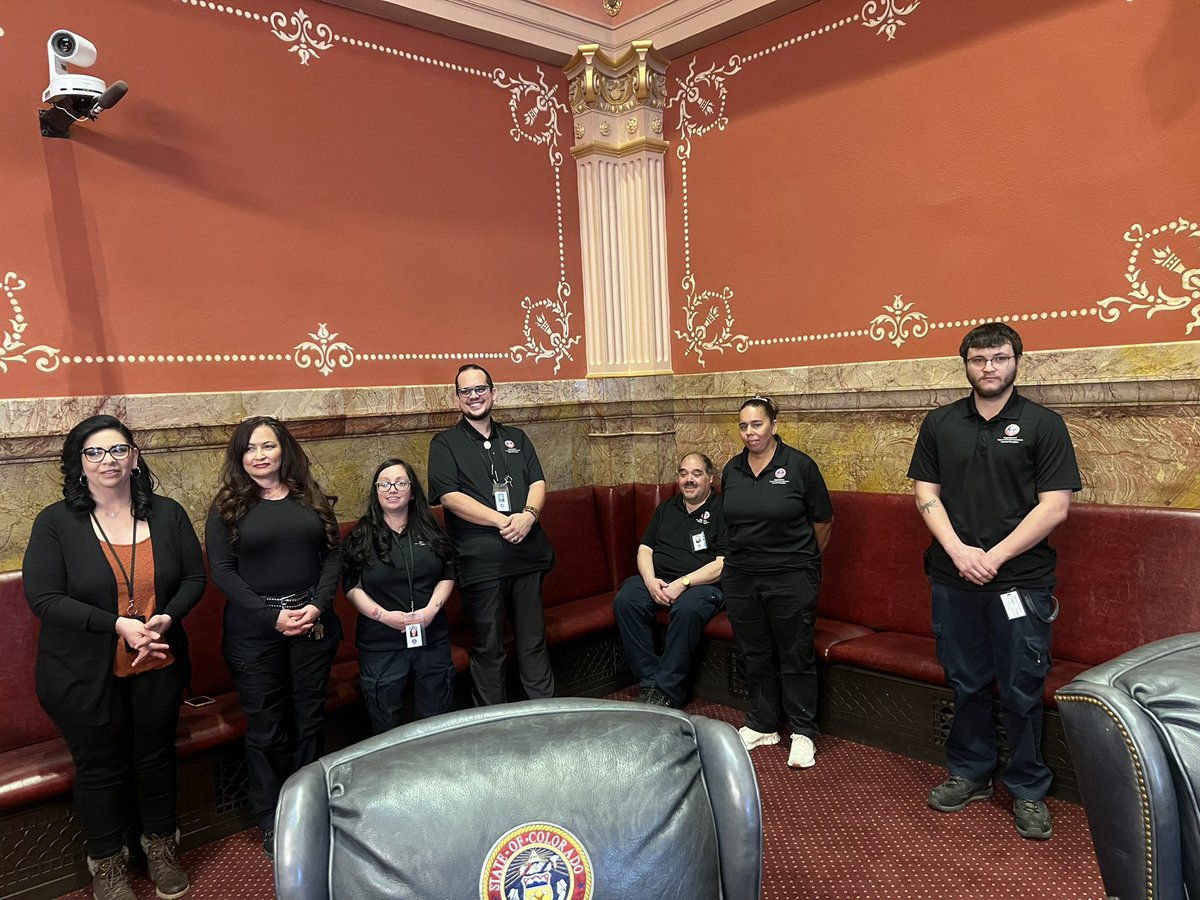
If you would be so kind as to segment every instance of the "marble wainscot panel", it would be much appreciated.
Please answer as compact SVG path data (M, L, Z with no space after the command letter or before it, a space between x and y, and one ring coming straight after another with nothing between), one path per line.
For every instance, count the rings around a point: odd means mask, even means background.
M658 375L499 384L496 418L525 429L535 442L551 489L589 484L672 480L681 453L701 449L720 466L741 449L736 410L754 392L771 396L781 407L780 429L784 439L814 456L834 489L907 492L911 487L905 475L919 423L928 410L966 395L962 360L946 358L674 376ZM323 487L339 497L338 514L345 520L357 518L366 504L369 475L378 461L392 455L408 460L424 475L430 437L459 418L450 384L306 391L10 400L0 403L0 470L7 501L0 509L0 572L19 568L32 519L40 509L62 497L58 460L64 433L78 421L99 411L113 414L131 426L168 495L181 501L200 529L213 495L224 448L235 424L248 415L267 414L283 418L306 447ZM1085 501L1200 508L1200 356L1200 342L1025 354L1018 382L1025 394L1061 412L1071 430L1083 472Z

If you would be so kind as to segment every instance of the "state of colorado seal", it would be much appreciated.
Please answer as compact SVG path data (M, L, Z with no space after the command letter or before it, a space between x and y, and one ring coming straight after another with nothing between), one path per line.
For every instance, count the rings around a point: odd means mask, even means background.
M592 865L588 854L579 841L572 833L556 825L541 822L524 824L510 830L498 839L490 851L481 872L480 900L590 900L593 893Z

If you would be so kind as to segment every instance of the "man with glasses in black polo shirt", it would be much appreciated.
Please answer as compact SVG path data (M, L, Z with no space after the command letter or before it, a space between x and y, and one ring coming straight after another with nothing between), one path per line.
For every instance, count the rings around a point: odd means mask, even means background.
M964 337L960 348L972 394L928 414L921 427L908 474L913 479L917 506L934 539L924 558L932 589L932 624L947 681L955 691L955 716L946 744L949 777L930 792L928 804L941 812L956 812L992 793L992 774L998 763L998 743L991 716L993 680L998 685L1011 759L1001 776L1012 795L1016 829L1024 838L1045 839L1052 836L1051 817L1044 801L1052 776L1041 755L1043 683L1050 667L1051 623L1058 614L1054 588L1056 555L1046 538L1067 516L1073 493L1082 487L1069 433L1060 415L1019 395L1014 385L1023 348L1019 334L1006 324L991 322L976 327Z
M613 607L628 664L642 687L638 699L649 704L681 708L686 700L688 675L706 623L725 605L719 583L722 570L727 537L720 497L712 491L713 462L703 453L690 453L681 460L677 474L679 493L660 503L653 514L637 550L638 575L626 579L614 598ZM670 610L662 654L655 652L652 628L657 610Z
M545 623L542 605L542 580L554 562L553 549L538 521L545 498L545 480L534 446L522 430L494 421L491 414L497 392L489 372L476 364L462 365L455 378L456 399L464 416L456 426L433 436L429 456L430 501L444 506L446 525L456 547L459 590L475 633L470 665L474 703L480 706L504 702L504 623L510 613L518 666L524 689L530 700L554 695L554 681L545 640Z

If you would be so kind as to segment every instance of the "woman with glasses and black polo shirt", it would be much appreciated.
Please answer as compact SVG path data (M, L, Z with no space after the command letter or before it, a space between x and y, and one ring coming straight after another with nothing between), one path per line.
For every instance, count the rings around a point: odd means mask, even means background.
M445 605L454 586L453 551L448 536L433 515L420 482L413 468L403 460L393 458L383 461L375 471L367 510L345 541L343 583L348 598L360 615L356 631L361 686L373 733L379 734L401 724L406 686L412 675L416 718L424 718L444 713L450 706L455 676Z
M797 769L814 765L816 727L817 677L813 638L820 578L820 557L830 538L833 516L832 503L820 472L813 459L777 438L778 407L768 398L754 396L743 403L739 412L739 430L745 449L726 464L722 477L722 496L729 536L722 585L737 647L744 658L749 695L746 722L739 733L747 749L779 742L778 726L782 712L791 724L792 739L788 765Z
M338 526L332 504L312 475L305 453L281 421L259 416L243 421L235 430L227 448L218 491L206 523L206 546L213 581L226 596L222 651L234 681L247 724L245 741L251 812L262 831L264 852L274 856L274 816L280 788L289 775L319 757L328 677L342 633L333 605L341 563Z
M175 741L182 694L189 677L188 642L181 622L200 600L207 584L200 546L187 514L177 502L154 493L156 483L127 426L111 416L97 415L80 422L68 433L62 449L63 499L43 510L35 520L22 567L26 598L41 624L35 673L38 698L65 740L75 766L75 814L83 831L94 896L108 900L133 900L135 895L127 879L126 816L132 805L140 817L149 872L160 898L180 898L190 891L189 879L177 861Z

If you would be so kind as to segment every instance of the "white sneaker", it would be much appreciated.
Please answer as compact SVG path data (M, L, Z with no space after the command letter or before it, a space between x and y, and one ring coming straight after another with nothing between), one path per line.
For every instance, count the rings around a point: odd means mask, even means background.
M760 746L771 745L779 743L780 739L778 732L772 733L764 733L753 730L747 726L744 726L739 729L739 735L746 749L750 750Z
M794 768L805 768L812 767L815 763L815 747L813 742L809 737L799 734L791 734L791 748L788 760L788 766Z

